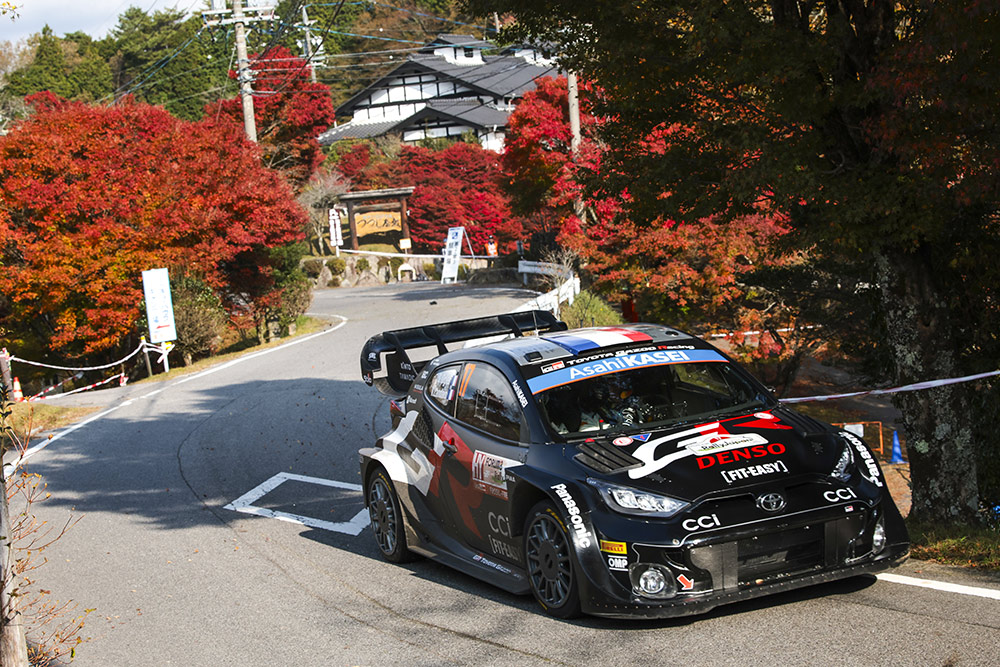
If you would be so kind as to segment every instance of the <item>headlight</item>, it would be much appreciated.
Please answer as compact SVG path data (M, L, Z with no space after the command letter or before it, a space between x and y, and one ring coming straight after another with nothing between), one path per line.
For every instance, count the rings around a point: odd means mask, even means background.
M886 538L884 521L884 517L880 516L877 521L873 534L872 552L876 554L880 553L885 547L886 543Z
M849 443L844 443L843 450L841 455L837 463L831 472L830 476L842 482L846 482L850 479L851 475L848 469L854 461L853 451Z
M688 503L664 496L628 487L611 484L590 478L586 481L597 489L605 503L612 509L621 513L638 515L650 517L670 517L686 507Z

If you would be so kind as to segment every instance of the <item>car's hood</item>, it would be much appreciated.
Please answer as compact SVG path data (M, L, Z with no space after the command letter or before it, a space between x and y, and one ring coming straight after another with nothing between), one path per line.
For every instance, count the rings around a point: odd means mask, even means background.
M623 435L596 435L592 440L577 444L571 453L577 460L598 472L608 481L639 488L690 501L708 494L771 482L778 488L794 477L805 474L829 474L842 454L844 445L827 425L784 408L735 416L723 415L716 420L686 424L656 431Z

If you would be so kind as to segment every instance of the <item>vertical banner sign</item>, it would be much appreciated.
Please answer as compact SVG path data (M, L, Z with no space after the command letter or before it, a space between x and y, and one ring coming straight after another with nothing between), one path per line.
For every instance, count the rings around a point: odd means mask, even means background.
M339 212L334 208L329 208L329 220L331 244L334 247L338 248L344 245L342 232L341 219Z
M448 234L443 252L443 264L441 282L445 283L456 282L462 243L464 231L464 227L453 227L449 229Z
M142 276L151 343L158 344L167 341L172 341L177 339L170 289L168 272L166 268L143 271Z

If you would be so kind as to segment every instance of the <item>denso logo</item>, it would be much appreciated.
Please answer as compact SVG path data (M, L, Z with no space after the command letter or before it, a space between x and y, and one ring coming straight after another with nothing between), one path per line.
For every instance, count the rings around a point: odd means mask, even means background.
M840 489L823 492L823 496L828 502L833 503L857 499L856 493L851 489Z
M751 447L745 447L741 449L735 449L698 457L697 461L699 469L705 469L717 464L722 465L770 455L780 455L786 451L785 445L778 443L772 443L767 445L758 445Z
M722 526L716 514L710 515L706 515L696 518L685 519L682 523L682 527L686 530L693 532L700 530L706 530Z

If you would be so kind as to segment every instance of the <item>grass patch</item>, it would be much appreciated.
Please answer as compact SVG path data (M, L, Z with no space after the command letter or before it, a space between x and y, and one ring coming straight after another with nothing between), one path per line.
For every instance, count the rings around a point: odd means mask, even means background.
M76 422L99 409L98 407L66 407L40 401L34 402L23 402L12 404L11 425L19 442L26 443L37 433L56 430Z
M171 368L169 373L157 372L158 368L161 372L163 366L153 363L154 375L150 378L142 378L129 383L136 384L149 381L159 381L198 372L211 366L237 358L249 352L253 352L275 347L300 336L317 332L329 326L330 322L326 320L302 315L296 319L296 334L259 345L255 336L234 342L224 348L223 352L194 362L191 366L180 365L175 367L173 363L180 363L180 360L171 356Z
M931 560L942 564L991 570L1000 570L1000 530L981 526L943 525L929 524L906 520L911 540L911 554L915 559Z

